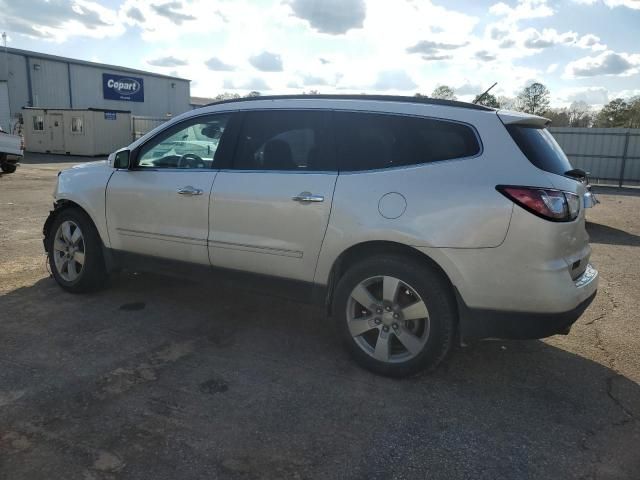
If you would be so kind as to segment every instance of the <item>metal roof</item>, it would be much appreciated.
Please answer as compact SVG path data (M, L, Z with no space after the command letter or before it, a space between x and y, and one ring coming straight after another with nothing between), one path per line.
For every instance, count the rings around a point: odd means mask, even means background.
M6 49L7 53L24 56L32 58L37 58L62 62L72 64L90 66L92 67L145 75L190 82L190 80L184 78L135 69L113 65L99 63L76 59L43 53L7 47Z
M211 106L221 104L263 100L312 99L351 100L362 100L383 101L398 102L415 103L456 107L476 110L489 111L495 111L495 109L481 105L458 101L437 99L425 97L382 95L354 94L325 94L311 95L299 94L297 95L274 95L247 97L217 101L206 105Z

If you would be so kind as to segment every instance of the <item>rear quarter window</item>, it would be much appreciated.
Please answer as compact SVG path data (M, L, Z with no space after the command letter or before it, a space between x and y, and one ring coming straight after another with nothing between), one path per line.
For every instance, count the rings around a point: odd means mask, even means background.
M338 167L342 171L357 171L389 168L401 166L414 165L477 155L481 149L477 136L472 128L463 124L444 120L371 113L347 112L334 112L334 119Z
M574 169L562 149L551 134L546 128L518 125L506 125L507 131L523 153L532 164L543 170L554 174L563 175L567 172Z

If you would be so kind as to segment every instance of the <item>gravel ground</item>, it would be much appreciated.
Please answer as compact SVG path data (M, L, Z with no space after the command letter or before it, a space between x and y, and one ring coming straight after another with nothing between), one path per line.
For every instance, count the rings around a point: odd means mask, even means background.
M475 478L640 479L640 332L637 306L640 302L640 195L635 191L599 190L602 204L588 213L594 261L601 273L600 294L567 336L527 342L493 341L458 349L436 372L401 381L378 377L358 368L341 349L321 312L308 306L255 293L144 274L119 275L103 292L80 296L63 293L46 272L40 230L49 209L57 170L84 159L31 154L15 174L0 176L0 479L60 479L295 478L401 478L460 479Z

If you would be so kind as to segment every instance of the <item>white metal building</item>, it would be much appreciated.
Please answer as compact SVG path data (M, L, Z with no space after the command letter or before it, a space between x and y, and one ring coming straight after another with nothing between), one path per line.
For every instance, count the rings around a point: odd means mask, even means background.
M128 110L133 115L160 117L167 118L190 110L190 80L111 65L102 64L11 48L0 49L0 124L6 131L22 112L22 107L38 107L48 109L81 109L96 108L106 110Z

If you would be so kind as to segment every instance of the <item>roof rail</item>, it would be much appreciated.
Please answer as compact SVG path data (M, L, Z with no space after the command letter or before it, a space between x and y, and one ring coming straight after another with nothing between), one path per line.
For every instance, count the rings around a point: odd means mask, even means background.
M298 94L294 95L273 95L246 97L232 99L228 99L210 103L204 106L250 101L266 100L311 99L344 100L361 100L384 101L414 103L447 106L476 110L489 111L495 111L495 109L481 105L452 100L447 100L424 97L384 95L354 94L313 94L309 95L303 94Z

